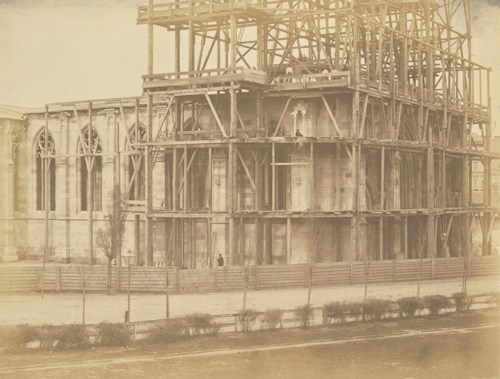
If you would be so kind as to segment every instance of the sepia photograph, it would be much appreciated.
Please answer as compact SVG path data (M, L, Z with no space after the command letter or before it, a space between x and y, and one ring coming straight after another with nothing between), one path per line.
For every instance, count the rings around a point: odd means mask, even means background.
M500 378L500 128L500 0L0 0L0 378Z

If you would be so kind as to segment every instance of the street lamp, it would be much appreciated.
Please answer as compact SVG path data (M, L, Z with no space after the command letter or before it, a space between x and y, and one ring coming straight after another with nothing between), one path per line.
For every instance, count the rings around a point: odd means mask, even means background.
M131 267L134 263L136 257L129 249L128 254L122 254L122 260L124 264L128 266L128 306L127 310L125 314L125 322L130 322L130 285L131 271Z

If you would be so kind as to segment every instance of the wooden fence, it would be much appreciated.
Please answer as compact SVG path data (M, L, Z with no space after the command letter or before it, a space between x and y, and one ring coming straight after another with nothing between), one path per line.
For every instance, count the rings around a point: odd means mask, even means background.
M367 283L389 283L418 280L419 275L422 280L454 279L462 277L464 270L464 258L439 258L435 259L398 261L371 261L368 266L362 262L345 262L317 264L312 266L306 264L284 265L269 265L242 267L234 266L211 269L183 270L172 268L142 267L132 267L130 271L130 287L132 292L165 292L166 284L170 293L188 293L242 291L246 285L247 289L254 290L307 287L310 281L313 286L351 285ZM85 277L85 288L89 291L107 291L107 268L103 266L86 266L84 271L83 266L77 265L46 266L43 282L44 291L80 291ZM38 266L0 266L0 292L15 292L38 291L42 285L42 269ZM500 274L500 256L484 256L471 259L468 276L475 277ZM128 267L112 267L112 289L124 292L128 290Z

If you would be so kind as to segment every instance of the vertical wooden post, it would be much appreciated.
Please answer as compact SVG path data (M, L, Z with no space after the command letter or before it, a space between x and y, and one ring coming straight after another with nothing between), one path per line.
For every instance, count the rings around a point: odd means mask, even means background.
M359 101L360 97L359 93L360 85L360 47L358 43L359 22L358 17L354 16L348 16L348 19L353 18L352 29L352 69L354 80L355 90L352 97L352 114L351 118L352 128L351 136L357 141L352 144L352 166L353 186L352 213L351 224L351 261L354 261L359 254L359 205L360 166L361 150L361 146L358 141L359 135Z
M61 268L62 267L58 266L56 268L56 284L55 282L56 288L54 289L58 292L61 292Z
M150 92L148 95L148 123L146 136L147 138L148 144L145 148L144 154L145 164L145 246L146 253L145 260L145 265L150 266L153 264L153 250L152 227L152 220L150 216L150 212L152 208L152 188L153 184L152 177L152 165L150 153L150 143L152 142L153 122L153 96Z
M384 219L385 218L381 217L379 219L379 260L381 260L381 262L384 258Z
M169 219L165 217L164 222L164 247L165 251L164 256L165 267L167 267L167 279L168 277L168 270L170 254L174 248L171 248L172 244L173 235L172 230L172 224L169 228ZM169 173L168 162L169 160L168 155L164 149L163 153L164 157L164 196L163 200L164 204L164 210L173 209L169 205L170 200L169 195L171 193L171 189L167 187L170 185L170 179L172 172ZM167 292L169 291L167 287ZM167 294L168 299L168 293Z
M310 146L310 172L311 170L310 177L310 183L309 204L309 208L313 210L317 209L316 208L316 202L317 198L315 188L315 174L314 153L314 145L311 141Z
M184 145L183 154L184 157L183 162L183 179L182 183L183 195L183 205L182 205L184 213L188 212L187 211L187 201L188 191L187 193L188 185L188 154L187 145Z
M485 157L484 174L484 206L490 208L490 210L484 214L485 222L485 230L489 230L491 226L490 225L494 220L492 220L491 207L492 203L491 182L491 165L492 159L489 157ZM488 116L488 121L486 124L486 133L484 147L486 153L490 153L491 149L491 136L492 132L491 127L491 107L490 84L490 71L488 68L487 73L487 94ZM491 239L487 234L486 237L483 241L483 255L492 255L492 246Z
M434 280L435 278L435 259L436 258L432 257L431 262L431 279Z
M403 4L400 9L399 16L400 14L400 24L399 31L403 36L402 51L402 55L399 66L401 71L401 75L403 82L403 87L404 95L407 96L408 94L408 46L407 27L407 23L406 6Z
M404 219L404 257L406 261L408 258L408 216L405 216Z
M148 71L148 75L152 75L153 73L153 66L154 54L153 50L154 44L153 25L152 21L154 0L148 0Z
M178 211L179 207L178 205L177 186L178 173L177 162L177 149L175 146L173 149L172 156L173 154L172 161L172 208L174 212Z
M87 183L87 200L88 222L88 235L89 255L90 265L94 264L93 232L93 225L94 191L93 174L95 167L95 156L91 155L89 158L90 163L87 169L88 178ZM93 103L89 102L88 117L89 117L88 128L88 138L89 136L88 152L91 154L96 153L96 151L92 150L93 143L92 139L93 135L92 114L92 104Z
M230 36L231 50L230 54L231 64L231 68L235 68L236 67L237 57L237 22L236 17L234 14L230 16Z
M352 285L354 283L353 280L353 267L354 263L351 261L349 265L349 285ZM353 218L352 220L354 220Z
M418 62L417 66L418 88L419 92L417 121L418 123L419 138L422 142L425 134L424 129L424 97L425 93L424 88L424 83L422 69L423 62L422 53L422 44L419 40L418 45L418 52L417 56Z
M235 88L235 83L231 81L230 99L231 103L230 110L230 131L229 136L233 137L237 136L237 96ZM230 34L231 52L231 68L236 68L237 56L237 31L236 18L233 14L230 19L231 24L230 27L231 36Z
M382 146L381 151L381 173L380 194L380 200L381 204L380 209L383 210L385 209L385 146Z
M115 248L114 255L118 262L119 267L121 264L121 239L119 238L121 225L121 210L120 169L120 155L119 142L120 138L119 129L120 125L114 116L114 154L113 177L113 233L118 237L114 239L115 243L114 250ZM123 122L125 122L124 118Z
M441 200L442 198L441 208L447 208L447 201L446 170L446 152L443 150L441 153L441 161L442 163L440 169L441 167L441 173L440 171L441 179Z
M135 213L134 220L134 242L136 258L136 263L137 265L141 264L141 259L140 244L141 246L140 237L140 215ZM139 135L138 129L139 127L139 113L140 101L138 97L135 100L135 126L134 124L136 140ZM134 183L134 200L138 202L140 195L139 181L137 178Z
M175 267L175 293L178 294L179 292L180 286L180 282L179 267Z
M237 110L237 93L235 88L235 84L232 80L231 84L230 95L230 129L229 136L233 137L237 137L237 125L238 121Z
M188 39L188 71L194 71L195 65L195 39L194 26L192 18L190 18L188 24L188 34L189 32ZM190 6L191 10L192 8L192 0L189 0ZM191 77L194 74L190 74Z
M429 213L428 217L427 230L427 246L428 258L432 258L436 256L435 229L435 219L434 210L435 204L434 197L434 159L433 136L433 132L432 128L428 125L429 131L428 130L429 145L427 151L427 202Z
M337 210L342 210L341 203L340 191L341 187L341 146L338 142L335 145L335 199L335 209Z
M174 58L175 72L178 73L181 71L180 64L180 44L181 40L180 35L180 26L176 24L175 28L174 51ZM177 8L179 7L179 3L177 2L175 7ZM177 78L181 77L178 75L176 75L176 79Z
M272 205L272 211L276 210L276 167L275 162L276 164L276 160L275 153L276 155L275 148L275 144L273 141L272 146L272 162L271 160L272 178L271 189L272 197L271 201Z
M209 217L206 219L207 233L207 253L208 257L207 264L207 268L208 268L212 267L217 269L217 265L214 263L216 262L215 257L215 253L213 250L213 244L214 242L212 238L212 219L213 218Z
M196 248L195 227L195 223L193 218L189 219L190 229L190 267L196 269Z
M254 210L258 210L257 211L261 210L262 206L262 168L260 162L258 158L258 154L257 153L254 157L254 179L255 183L254 200Z
M141 246L140 237L140 217L137 213L134 218L134 241L136 257L136 264L139 265L141 264L141 259L140 244Z
M291 264L292 254L292 222L290 217L287 218L286 233L286 239L287 245L286 243L287 251L287 260L286 264Z
M236 166L235 147L233 142L228 142L228 179L227 200L228 204L226 205L228 214L229 221L228 230L229 235L228 252L228 263L232 264L234 253L236 249L235 242L235 238L234 238L236 231L234 220L234 206L236 191L235 191L237 183L236 182Z
M240 264L249 265L252 257L250 253L248 257L248 262L246 262L245 238L245 229L244 220L240 213L238 220L238 224L237 237L238 243L237 250L238 252L236 262L233 258L233 264ZM257 265L257 256L254 264Z
M44 181L44 197L45 213L44 211L45 220L44 227L45 225L44 236L44 251L42 268L41 277L41 296L43 300L44 294L44 290L45 268L48 255L49 245L49 206L50 192L48 187L49 183L48 177L50 172L49 167L50 162L48 152L48 146L49 130L48 132L49 108L47 104L45 107L45 119L44 132L45 136L44 145L43 169Z
M353 193L353 200L352 207L353 217L351 220L351 247L352 251L351 258L352 261L356 259L359 255L359 237L360 239L359 230L358 200L359 174L359 156L360 146L353 144L352 158L353 176L353 182L354 186Z

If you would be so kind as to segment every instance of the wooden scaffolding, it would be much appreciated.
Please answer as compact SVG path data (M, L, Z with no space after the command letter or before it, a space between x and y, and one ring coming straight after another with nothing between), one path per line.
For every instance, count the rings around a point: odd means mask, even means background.
M149 2L138 8L137 22L148 26L148 72L143 77L143 97L124 101L137 110L136 129L140 123L139 107L147 108L144 135L138 131L132 141L133 171L127 178L128 212L134 213L137 260L153 265L156 251L163 252L166 265L193 268L213 267L219 253L229 265L272 264L358 260L369 254L372 259L407 259L424 257L468 256L471 249L471 224L478 219L483 232L482 255L491 254L491 231L497 210L491 206L491 161L500 157L490 151L491 126L490 69L471 61L470 0L391 0L188 0ZM484 167L484 195L481 204L472 203L471 162L480 161ZM155 52L167 52L174 67L171 73L158 73L153 66ZM173 44L155 46L154 34L166 32ZM454 28L455 17L463 17L466 29L461 33ZM141 254L141 227L144 231L144 250ZM114 178L120 188L119 164ZM473 139L473 133L481 133L482 142ZM155 124L153 109L161 108ZM123 113L123 101L113 105ZM89 225L89 241L92 245L92 229ZM114 151L119 163L120 148Z

